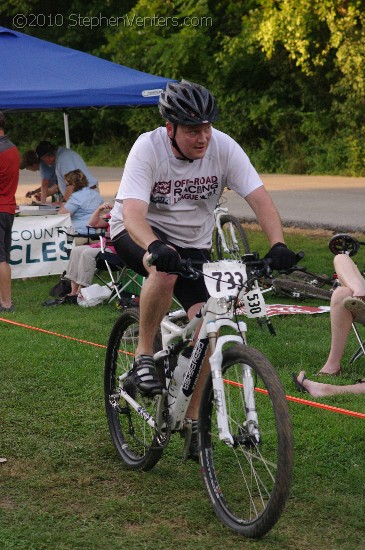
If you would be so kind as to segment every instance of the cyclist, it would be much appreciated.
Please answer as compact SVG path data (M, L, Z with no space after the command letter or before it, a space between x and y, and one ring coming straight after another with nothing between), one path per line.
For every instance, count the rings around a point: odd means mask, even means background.
M162 318L170 308L173 292L191 319L208 297L203 279L192 281L166 272L179 272L180 258L200 260L210 259L211 240L214 224L213 210L226 185L246 199L268 239L271 247L267 255L273 260L275 269L288 268L295 264L295 255L284 243L281 220L272 200L246 154L232 138L212 127L218 113L215 97L203 86L183 80L178 83L169 83L159 99L159 111L165 121L165 126L143 134L137 139L128 156L110 222L111 236L118 254L132 270L147 277L140 298L140 331L136 357L129 380L141 391L148 394L161 393L162 387L153 360L153 341ZM193 420L197 418L199 399L209 364L206 364L198 381L187 414ZM156 257L153 268L147 265L146 259L150 253Z

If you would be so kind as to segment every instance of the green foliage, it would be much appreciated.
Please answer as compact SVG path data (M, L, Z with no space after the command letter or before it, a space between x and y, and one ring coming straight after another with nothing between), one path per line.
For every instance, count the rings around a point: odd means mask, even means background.
M65 0L51 6L44 0L21 2L11 0L0 11L4 25L12 26L12 16L17 13L63 14L65 25L26 27L23 31L48 40L82 50L140 70L176 79L184 78L206 85L217 98L220 110L218 128L232 135L246 150L259 170L265 172L314 173L364 175L365 122L365 12L363 0L306 0L290 1L250 0L243 2L228 0L131 0L102 2L93 0L86 5L80 0ZM88 147L103 147L107 143L119 143L124 158L137 135L162 124L156 108L143 109L115 109L97 112L75 111L70 114L71 139L74 144L81 143ZM15 113L8 116L10 132L14 142L36 142L50 134L58 142L64 141L60 114L40 113L28 115ZM92 29L84 23L69 25L70 14L77 14L84 18L102 16L104 23ZM115 26L107 23L112 17L121 19Z

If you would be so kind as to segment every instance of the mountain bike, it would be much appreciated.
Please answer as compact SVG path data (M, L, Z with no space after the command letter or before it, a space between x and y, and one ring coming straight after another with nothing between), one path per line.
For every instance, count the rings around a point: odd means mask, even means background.
M228 258L240 260L243 255L250 253L250 248L246 234L241 224L238 219L230 214L228 208L223 207L221 201L216 207L214 211L215 227L214 237L215 251L214 255L218 259L223 259Z
M247 316L267 324L273 333L270 321L266 316L264 297L256 281L269 270L268 260L256 260L250 255L241 261L231 260L204 263L201 271L186 261L182 267L182 275L191 278L203 275L210 297L199 313L188 322L183 310L169 312L162 321L160 334L156 337L154 357L165 389L161 395L150 397L142 394L128 384L128 375L132 365L139 334L139 309L126 309L114 324L106 351L104 386L106 412L111 438L119 457L128 468L148 471L157 464L174 434L180 434L185 440L183 456L189 448L192 422L184 419L205 355L209 354L211 373L207 378L202 395L198 421L198 439L199 461L208 497L219 519L232 530L246 537L257 538L268 532L279 519L289 494L293 465L293 439L290 415L284 391L276 372L266 357L258 350L247 345L247 324L238 318L235 311L243 299Z

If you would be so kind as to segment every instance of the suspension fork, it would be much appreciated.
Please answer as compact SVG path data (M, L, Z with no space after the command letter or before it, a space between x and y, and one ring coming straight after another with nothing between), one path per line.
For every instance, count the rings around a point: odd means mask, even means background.
M219 434L219 438L228 445L234 446L234 439L229 429L226 403L225 399L224 382L222 373L223 347L227 342L231 343L236 342L242 345L245 343L241 335L246 333L247 329L247 325L243 321L239 321L238 325L235 323L226 319L222 320L212 321L207 324L207 332L209 339L211 355L209 359L211 367L213 391L214 395L214 399L217 415L217 419ZM221 326L229 326L241 334L235 335L218 336L218 331Z

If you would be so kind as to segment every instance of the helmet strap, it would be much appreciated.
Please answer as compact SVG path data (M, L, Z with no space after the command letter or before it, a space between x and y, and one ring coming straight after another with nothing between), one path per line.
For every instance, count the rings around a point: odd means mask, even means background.
M177 143L175 138L177 130L177 124L173 124L173 135L170 139L172 145L178 152L181 156L179 157L175 157L179 160L186 160L190 163L194 162L194 159L191 159L184 154L179 147Z

